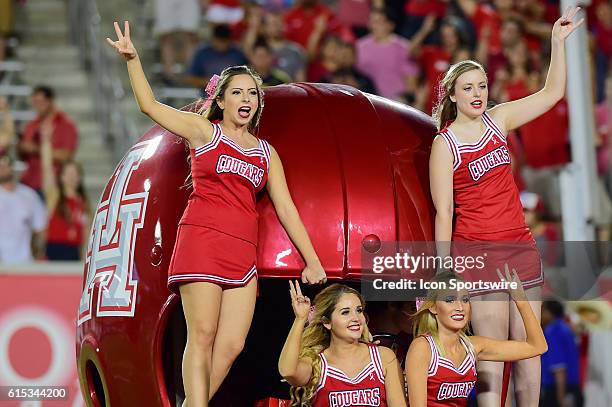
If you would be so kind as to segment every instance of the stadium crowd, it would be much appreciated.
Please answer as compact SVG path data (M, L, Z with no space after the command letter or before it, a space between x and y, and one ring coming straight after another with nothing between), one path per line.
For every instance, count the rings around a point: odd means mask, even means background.
M454 61L473 58L487 67L491 102L499 103L524 97L542 87L549 57L551 26L560 13L558 0L288 0L155 0L155 25L161 69L155 80L158 86L205 88L208 79L228 65L249 64L260 74L266 87L301 81L343 84L413 106L430 115L436 100L440 77ZM73 160L78 144L77 125L55 106L52 78L49 84L35 87L29 100L36 117L30 121L16 124L11 114L13 98L0 96L0 263L6 264L40 260L82 260L91 210L84 192L81 166ZM516 181L519 186L526 219L538 242L562 240L557 172L570 158L567 102L562 101L549 112L510 135ZM592 137L597 159L599 210L594 220L600 241L610 241L612 208L612 0L593 0L586 10L590 40L596 132ZM573 348L568 350L551 339L542 366L552 369L543 373L544 397L554 397L555 369L565 365L568 392L576 391L585 376ZM0 66L20 53L15 40L14 14L15 0L0 0ZM545 303L546 334L558 339L571 334L562 321L564 312L560 303ZM542 256L548 266L559 262L555 252ZM25 163L20 175L13 168L16 161ZM0 67L0 86L6 73Z
M204 88L209 78L229 65L249 64L261 75L266 86L301 81L343 84L407 104L430 114L436 101L440 77L453 62L470 58L479 61L487 68L491 103L498 103L523 97L543 86L550 47L550 27L559 14L559 2L551 0L303 0L295 2L291 0L154 0L155 32L159 47L160 73L154 78L159 86ZM516 181L521 190L527 219L538 241L561 240L559 194L556 174L561 166L570 160L567 102L562 101L547 113L510 135ZM612 46L612 1L594 0L587 10L593 70L595 115L597 134L593 135L599 179L597 189L599 207L594 220L600 240L609 241L612 219L611 188L612 88L611 70ZM53 89L44 85L34 90L30 101L38 116L30 123L15 127L10 112L11 99L0 101L0 155L8 154L26 163L21 182L37 191L40 198L46 199L40 143L45 114L39 105L53 99ZM52 162L56 181L62 164L69 164L77 148L76 126L63 113L53 110ZM17 1L1 0L0 63L12 54L18 55L18 47L8 48L15 31L13 13ZM70 214L65 198L60 198L61 213ZM47 205L49 218L53 218L56 204ZM81 214L88 205L71 203ZM84 239L80 231L75 238Z

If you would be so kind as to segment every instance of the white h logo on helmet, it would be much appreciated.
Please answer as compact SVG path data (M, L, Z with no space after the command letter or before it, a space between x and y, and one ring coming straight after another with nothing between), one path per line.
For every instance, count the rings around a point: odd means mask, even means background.
M96 315L100 317L105 316L134 316L138 281L133 279L134 251L137 232L144 224L148 195L148 191L144 191L128 194L127 190L133 172L137 170L142 160L151 156L159 143L161 137L135 144L118 166L112 179L112 184L108 199L98 204L89 240L85 266L87 275L79 305L79 314L77 323L80 324L92 318L94 286L98 283L99 289L96 301Z

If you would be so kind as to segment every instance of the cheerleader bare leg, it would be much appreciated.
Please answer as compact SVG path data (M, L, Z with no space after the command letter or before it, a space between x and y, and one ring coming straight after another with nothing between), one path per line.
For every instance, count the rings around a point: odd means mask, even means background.
M257 278L253 278L246 286L223 290L219 319L212 355L212 367L210 377L209 397L211 400L227 375L233 363L242 350L253 318L256 299L257 285Z
M515 361L512 367L515 396L518 407L538 406L539 402L541 375L541 371L540 356L516 362ZM526 337L523 321L514 302L512 301L510 311L510 339L524 341ZM526 294L529 299L534 313L539 321L541 320L541 287L535 287L530 289L526 290Z
M203 282L182 283L179 288L187 327L187 341L183 357L182 372L186 398L183 406L196 407L208 406L209 397L213 347L216 335L222 296L222 288L215 284Z
M471 299L472 314L471 321L473 331L475 335L489 337L501 340L507 340L509 335L509 298L507 293L493 293L491 294L484 294ZM478 377L477 392L478 407L500 407L500 402L502 389L504 362L478 361L477 366Z

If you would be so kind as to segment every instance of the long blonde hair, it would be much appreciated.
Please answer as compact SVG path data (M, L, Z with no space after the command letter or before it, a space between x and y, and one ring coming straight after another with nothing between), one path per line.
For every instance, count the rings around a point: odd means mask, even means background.
M415 338L421 335L428 334L433 338L442 356L445 357L445 350L440 340L437 317L431 311L444 289L429 289L425 300L421 305L413 316L413 333ZM463 281L463 279L453 272L448 271L436 275L431 281L437 283L444 283L447 287L452 280ZM467 346L471 348L471 344L467 337L469 330L469 324L465 324L467 325L459 331L459 336Z
M471 60L464 60L452 65L448 70L439 85L438 90L438 95L433 95L438 98L432 114L438 130L445 128L451 122L457 118L457 110L456 103L449 98L455 94L455 85L458 77L465 73L479 68L486 75L484 67L478 62Z
M324 324L329 324L333 313L342 295L347 294L353 294L358 297L363 309L365 310L365 301L358 291L348 286L336 283L327 287L317 294L314 300L314 316L302 334L300 358L309 358L312 364L312 373L309 381L304 387L292 387L290 391L292 403L291 406L308 407L311 405L311 400L314 396L321 377L321 366L319 354L330 346L331 336L331 331L324 326ZM366 325L362 331L361 342L370 343L370 333Z

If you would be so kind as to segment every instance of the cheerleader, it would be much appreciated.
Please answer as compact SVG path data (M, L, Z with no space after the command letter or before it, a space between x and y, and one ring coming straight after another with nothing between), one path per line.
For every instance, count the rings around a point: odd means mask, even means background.
M305 260L307 266L302 273L302 281L310 283L326 282L326 276L288 191L280 158L272 146L253 135L263 111L263 96L260 77L246 66L229 67L209 81L207 92L210 97L199 112L183 112L156 101L144 73L136 50L130 39L129 25L126 20L124 32L114 23L118 41L107 40L126 61L133 91L141 111L170 132L184 138L190 147L192 192L180 222L169 270L168 287L180 295L187 326L187 339L182 368L187 406L206 406L223 381L235 359L242 350L253 317L257 286L256 252L258 215L255 207L257 193L266 187L281 222Z
M477 375L476 362L480 360L497 361L515 361L531 358L547 351L547 344L540 325L528 301L520 281L514 269L511 276L507 264L505 270L505 280L516 284L516 288L508 290L521 316L526 332L526 341L499 340L482 336L466 336L472 310L469 293L465 290L447 289L429 290L425 300L416 313L413 321L415 338L408 351L405 370L410 407L467 407L468 396L476 384ZM450 272L444 272L435 277L434 281L444 283L448 288L452 279L459 279L456 275Z
M540 288L543 283L540 257L531 234L525 223L518 190L512 175L510 152L507 145L506 134L546 112L564 97L566 79L565 40L584 21L572 22L579 8L570 8L554 24L551 37L552 50L550 66L545 85L539 92L518 100L501 104L487 111L488 91L486 72L480 64L469 60L456 63L449 68L440 85L440 100L433 114L440 132L433 143L430 159L430 178L432 198L436 209L435 238L438 245L438 255L444 257L451 253L446 243L453 240L453 255L477 256L488 252L488 274L466 272L466 280L493 278L492 271L509 261L518 271L538 320L540 316ZM501 339L524 339L525 333L517 309L503 295L481 290L479 299L472 302L473 312L472 326L476 334ZM536 405L539 399L540 381L540 362L538 357L515 364L514 385L518 405ZM478 393L479 406L500 406L503 364L485 362L478 365L484 390ZM541 137L556 137L555 133Z
M370 343L370 336L365 317L365 302L358 291L341 284L334 284L321 291L315 298L312 311L309 298L302 295L298 281L293 285L290 281L290 293L295 319L281 353L278 366L280 374L292 385L291 394L292 406L332 407L375 406L406 407L406 402L403 389L403 378L395 355L390 349Z

